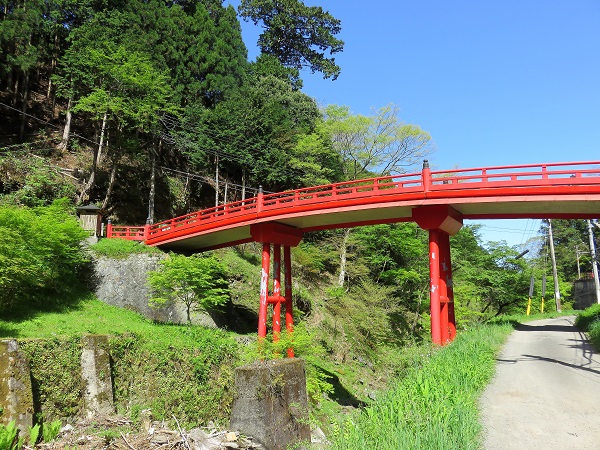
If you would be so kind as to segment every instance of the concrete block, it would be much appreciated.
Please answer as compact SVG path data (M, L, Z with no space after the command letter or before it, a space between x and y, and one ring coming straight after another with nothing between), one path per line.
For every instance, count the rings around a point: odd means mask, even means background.
M268 450L285 450L290 445L310 443L311 435L309 422L305 367L304 361L296 357L256 363L238 368L235 373L235 385L236 391L231 416L231 429L253 437Z
M2 340L0 343L0 407L4 410L0 417L1 423L6 424L14 420L20 432L20 436L28 435L29 429L33 424L33 416L34 410L30 368L29 362L24 353L20 351L16 340Z
M100 415L109 415L115 413L113 399L112 380L110 362L110 356L108 350L108 337L105 335L86 335L81 338L82 345L81 364L83 387L83 414L88 418Z

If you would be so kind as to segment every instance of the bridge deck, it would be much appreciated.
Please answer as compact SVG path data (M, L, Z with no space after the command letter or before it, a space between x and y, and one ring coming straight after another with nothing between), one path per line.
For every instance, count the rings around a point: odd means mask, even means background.
M275 221L306 231L412 220L412 209L428 205L450 205L466 219L499 218L600 218L600 162L578 162L440 171L425 169L418 173L347 182L264 195L203 210L149 226L146 244L158 246L166 250L194 252L251 241L250 228L252 224ZM129 234L129 238L138 239L144 227L114 228L116 234Z

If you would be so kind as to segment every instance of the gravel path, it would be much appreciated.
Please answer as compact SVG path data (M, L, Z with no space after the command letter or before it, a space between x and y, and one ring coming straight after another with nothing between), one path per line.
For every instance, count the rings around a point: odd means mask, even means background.
M565 450L600 449L600 355L593 352L585 336L573 325L574 317L562 317L555 319L545 319L527 323L511 334L498 359L496 375L484 393L481 404L486 450L524 449Z

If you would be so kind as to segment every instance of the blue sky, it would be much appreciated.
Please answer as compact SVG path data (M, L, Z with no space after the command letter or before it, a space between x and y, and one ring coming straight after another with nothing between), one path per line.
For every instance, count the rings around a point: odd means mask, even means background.
M372 1L342 0L305 1L305 4L321 6L343 22L339 37L345 41L344 52L334 56L342 71L337 81L324 80L320 74L303 73L304 92L323 104L347 105L355 114L370 114L372 109L393 103L399 106L401 118L406 122L417 124L431 134L437 151L429 158L434 169L444 169L552 162L600 160L600 0L515 0L493 1L471 0ZM521 244L529 236L532 225L539 228L539 221L485 221L482 231L486 240L506 240L509 245ZM243 24L243 35L252 60L256 54L255 42L260 30L252 24Z

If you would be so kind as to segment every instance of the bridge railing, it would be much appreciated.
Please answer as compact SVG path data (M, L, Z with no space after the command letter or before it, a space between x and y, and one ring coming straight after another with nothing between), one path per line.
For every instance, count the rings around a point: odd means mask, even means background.
M528 187L532 186L565 185L574 184L574 177L577 184L598 184L597 177L600 177L600 167L598 162L576 162L574 163L553 163L541 165L525 165L503 166L488 168L458 169L443 171L431 171L431 188L437 190L496 188L509 187Z
M419 173L405 174L336 183L269 194L260 194L256 197L229 203L191 213L144 227L107 227L107 237L119 237L124 239L158 241L165 236L173 238L189 234L192 229L195 234L211 228L236 224L245 219L254 219L263 211L274 212L283 208L292 211L294 207L342 202L368 197L418 193L480 189L521 188L536 186L553 186L600 184L600 162L575 162L573 163L553 163L538 165L517 165L486 168L456 169L441 171L430 171L428 168Z

